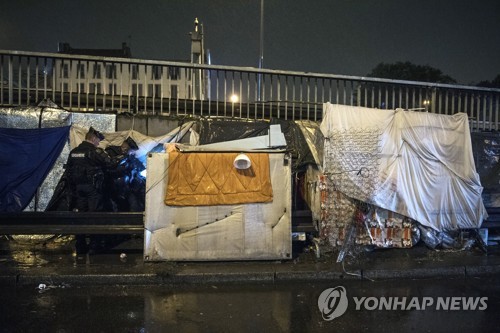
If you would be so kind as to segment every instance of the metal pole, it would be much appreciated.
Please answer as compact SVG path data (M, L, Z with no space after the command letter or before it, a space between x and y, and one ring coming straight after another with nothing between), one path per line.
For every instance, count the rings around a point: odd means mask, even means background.
M261 0L260 13L260 37L259 58L259 69L263 69L263 59L264 45L263 41L264 35L264 0ZM261 101L261 81L262 75L263 74L259 73L258 80L258 101Z

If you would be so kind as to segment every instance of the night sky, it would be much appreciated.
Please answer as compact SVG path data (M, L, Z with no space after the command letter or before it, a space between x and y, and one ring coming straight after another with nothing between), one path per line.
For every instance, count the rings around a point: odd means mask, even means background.
M365 76L380 62L408 61L420 65L428 65L439 69L462 84L474 84L484 80L491 80L500 73L500 0L265 0L264 21L264 68L361 76ZM210 49L213 64L224 65L258 67L260 26L260 0L44 0L0 0L0 49L42 52L57 52L57 42L68 42L73 48L120 48L122 42L130 43L133 58L185 61L190 59L190 44L188 32L192 31L194 18L198 17L204 27L206 48Z

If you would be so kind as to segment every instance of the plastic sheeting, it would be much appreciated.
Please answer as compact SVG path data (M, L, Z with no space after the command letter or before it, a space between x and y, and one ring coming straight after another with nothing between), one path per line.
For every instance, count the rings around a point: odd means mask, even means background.
M242 121L234 120L230 121L220 120L200 120L200 126L199 145L203 145L227 141L256 137L268 134L270 125L280 125L281 130L285 137L287 150L291 152L293 162L292 167L294 171L300 169L305 169L307 164L316 163L315 160L319 156L315 148L316 154L312 153L305 137L304 130L312 130L313 125L311 121L308 125L305 121L300 126L293 121L289 120L274 119L270 122L264 121Z
M148 174L146 188L145 235L144 257L149 261L172 260L176 261L185 260L260 260L291 259L291 163L284 153L269 153L270 172L274 197L273 202L256 204L232 205L197 206L178 207L165 205L163 201L168 181L168 153L155 153L148 157L147 168Z
M473 159L467 115L461 113L450 116L399 110L381 110L331 104L327 102L324 106L324 116L321 129L325 137L325 152L324 171L332 180L338 190L352 198L378 206L411 218L426 226L431 227L439 231L461 228L478 228L487 214L481 196L482 189Z
M290 120L273 119L270 124L279 124L281 127L281 129L285 136L287 144L287 149L291 151L293 162L292 166L294 171L304 170L308 164L315 164L316 162L302 131L296 123Z
M269 127L269 123L264 121L240 121L232 120L234 121L222 120L205 120L200 120L199 141L198 145L204 145L208 144L241 139L265 135L267 134Z
M24 129L62 127L74 124L84 124L87 126L92 126L100 131L114 131L116 115L87 113L71 113L59 107L54 103L49 100L45 100L35 107L24 107L0 108L0 127ZM30 211L41 211L45 210L53 195L55 188L64 172L64 168L70 149L70 144L65 144L61 153L43 182L37 191L35 196L28 205L25 210Z
M323 165L324 137L321 131L319 123L308 120L301 120L295 122L300 129L307 145L316 165L317 165L320 169ZM311 160L308 159L307 162L313 164Z
M66 142L68 135L69 127L59 127L55 128L22 129L6 128L0 128L0 173L2 176L0 179L0 212L19 212L26 208L35 193L51 169Z
M484 186L483 194L482 194L485 206L489 208L492 207L500 207L500 133L495 132L471 133L472 142L475 161L482 185Z
M236 169L232 164L239 153L184 153L172 150L169 154L169 169L168 186L164 204L170 205L183 206L218 205L271 202L273 197L269 171L269 156L265 153L245 153L251 162L250 168L244 170Z
M356 252L354 248L358 246L370 245L381 248L401 248L410 247L418 243L419 237L412 232L413 226L418 223L409 218L382 208L359 201L351 198L339 191L334 190L334 186L327 177L321 176L322 202L321 201L322 211L320 229L320 239L335 247L340 245L345 250Z
M303 138L309 149L310 153L314 160L314 163L308 160L309 163L305 166L305 172L298 175L300 181L300 190L302 199L306 202L308 207L311 211L314 224L317 230L319 229L317 226L321 218L321 211L320 178L322 174L324 143L324 138L319 123L307 120L300 120L295 122L302 132Z

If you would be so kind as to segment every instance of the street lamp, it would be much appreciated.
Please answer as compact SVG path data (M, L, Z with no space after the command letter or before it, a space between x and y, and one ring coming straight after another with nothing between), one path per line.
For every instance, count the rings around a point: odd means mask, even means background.
M423 101L423 105L426 111L428 111L428 109L431 103L431 101L426 99L426 100Z
M233 104L238 102L239 100L239 96L235 94L232 94L229 99L232 104L233 102Z

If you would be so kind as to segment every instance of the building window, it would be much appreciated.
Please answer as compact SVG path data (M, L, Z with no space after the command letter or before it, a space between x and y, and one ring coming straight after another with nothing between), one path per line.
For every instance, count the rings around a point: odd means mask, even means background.
M109 87L108 93L112 95L116 94L117 85L115 84L110 83L108 89Z
M84 83L80 83L79 88L80 88L79 92L81 93L85 93L85 85Z
M136 83L132 84L132 90L131 95L136 96L142 96L142 84L134 84Z
M131 65L131 76L133 80L137 80L139 76L139 72L138 65Z
M171 92L170 96L173 100L174 99L178 98L178 86L176 85L171 85L170 93Z
M78 64L77 65L77 78L84 79L85 77L85 65L80 63Z
M90 83L89 88L89 92L95 94L100 94L101 92L101 83Z
M94 63L93 70L93 78L96 79L101 79L101 65L96 63L95 65Z
M106 78L111 79L116 79L116 65L112 64L108 64L107 66L106 64Z
M149 84L148 87L148 96L153 97L160 97L161 95L161 85L159 84Z
M69 68L68 64L62 64L61 69L61 77L64 78L69 78Z
M62 89L63 93L64 91L67 92L69 90L68 83L63 83L62 85Z
M169 67L168 70L168 75L169 79L174 80L178 80L180 77L180 68L176 67Z
M151 75L151 79L156 80L157 80L161 79L162 75L162 68L159 66L153 66L152 69Z

